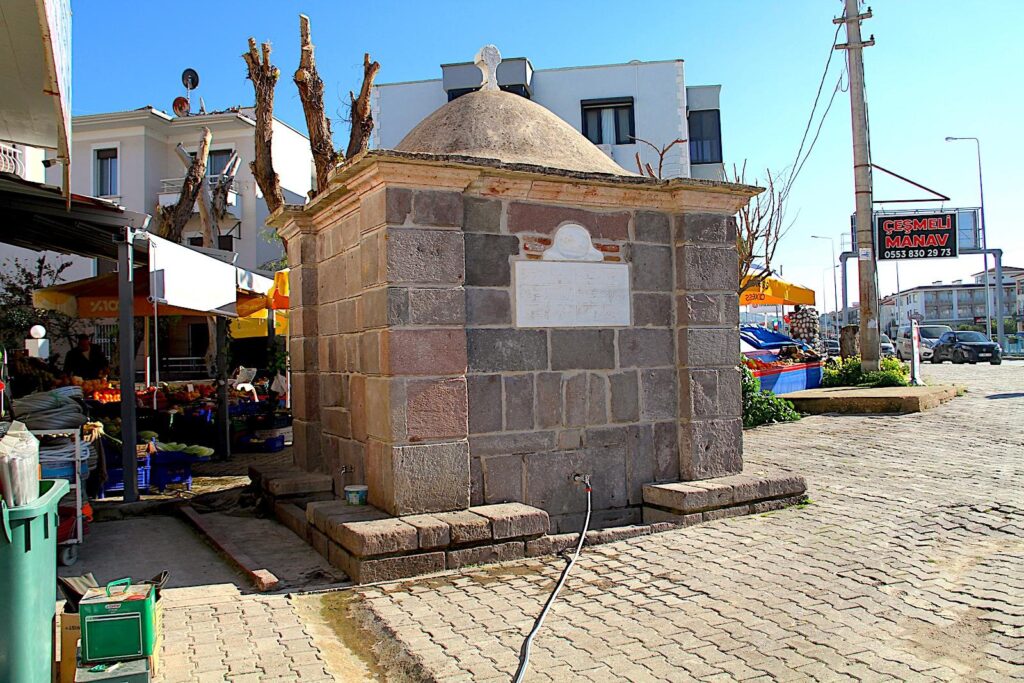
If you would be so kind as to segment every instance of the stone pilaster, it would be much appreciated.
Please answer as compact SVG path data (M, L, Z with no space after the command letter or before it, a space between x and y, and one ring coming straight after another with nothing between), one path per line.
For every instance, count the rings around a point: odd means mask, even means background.
M397 516L468 508L470 486L466 368L465 248L462 230L463 200L461 193L388 187L363 198L362 218L364 254L362 274L363 294L360 307L361 345L360 361L365 380L365 428L367 448L367 480L371 503Z
M286 254L289 267L290 309L290 339L291 399L293 418L293 436L295 464L308 471L323 471L319 377L319 324L317 236L305 216L297 216L281 228L280 233L286 244Z
M742 469L742 411L739 374L736 368L739 351L738 318L738 265L735 245L736 227L733 217L725 214L694 212L674 216L674 241L676 313L680 477L684 480L699 480L741 473Z

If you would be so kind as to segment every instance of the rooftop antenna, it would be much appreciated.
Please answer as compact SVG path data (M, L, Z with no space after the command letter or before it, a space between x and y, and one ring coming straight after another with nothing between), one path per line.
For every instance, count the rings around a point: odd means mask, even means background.
M182 73L181 80L186 90L186 96L176 98L172 106L174 113L178 116L186 116L190 115L191 109L191 91L197 88L199 84L199 76L196 70L187 67ZM201 113L205 113L205 108L201 98L200 100L201 108Z

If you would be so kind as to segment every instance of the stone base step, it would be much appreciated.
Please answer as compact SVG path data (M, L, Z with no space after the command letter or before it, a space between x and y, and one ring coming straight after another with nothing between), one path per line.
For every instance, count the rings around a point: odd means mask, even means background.
M679 525L688 525L747 514L755 514L778 509L803 501L807 483L800 475L780 474L743 474L698 481L644 485L643 490L644 509L643 517L644 523L666 522Z
M285 497L321 496L325 495L333 497L333 479L327 474L307 472L295 466L269 465L250 465L248 475L256 488L267 493L275 499Z

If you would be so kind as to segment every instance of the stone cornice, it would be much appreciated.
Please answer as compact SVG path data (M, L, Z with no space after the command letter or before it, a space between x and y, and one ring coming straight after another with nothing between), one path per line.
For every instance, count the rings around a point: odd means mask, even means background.
M420 188L456 191L496 198L593 206L597 208L651 209L669 212L700 211L733 214L764 189L756 186L683 178L664 180L545 169L484 159L404 153L387 150L371 150L352 158L331 173L328 190L304 206L287 205L267 218L267 225L277 228L283 238L302 230L297 226L300 215L308 221L329 209L335 210L382 186Z

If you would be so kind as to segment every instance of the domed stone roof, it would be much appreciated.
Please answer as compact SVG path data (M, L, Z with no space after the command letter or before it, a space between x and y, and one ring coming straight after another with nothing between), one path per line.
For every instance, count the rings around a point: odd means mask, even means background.
M602 173L624 176L637 175L622 168L570 125L544 107L521 96L503 91L485 89L461 96L441 107L421 121L395 148L402 152L465 156L493 159L512 164L525 164L588 173Z

